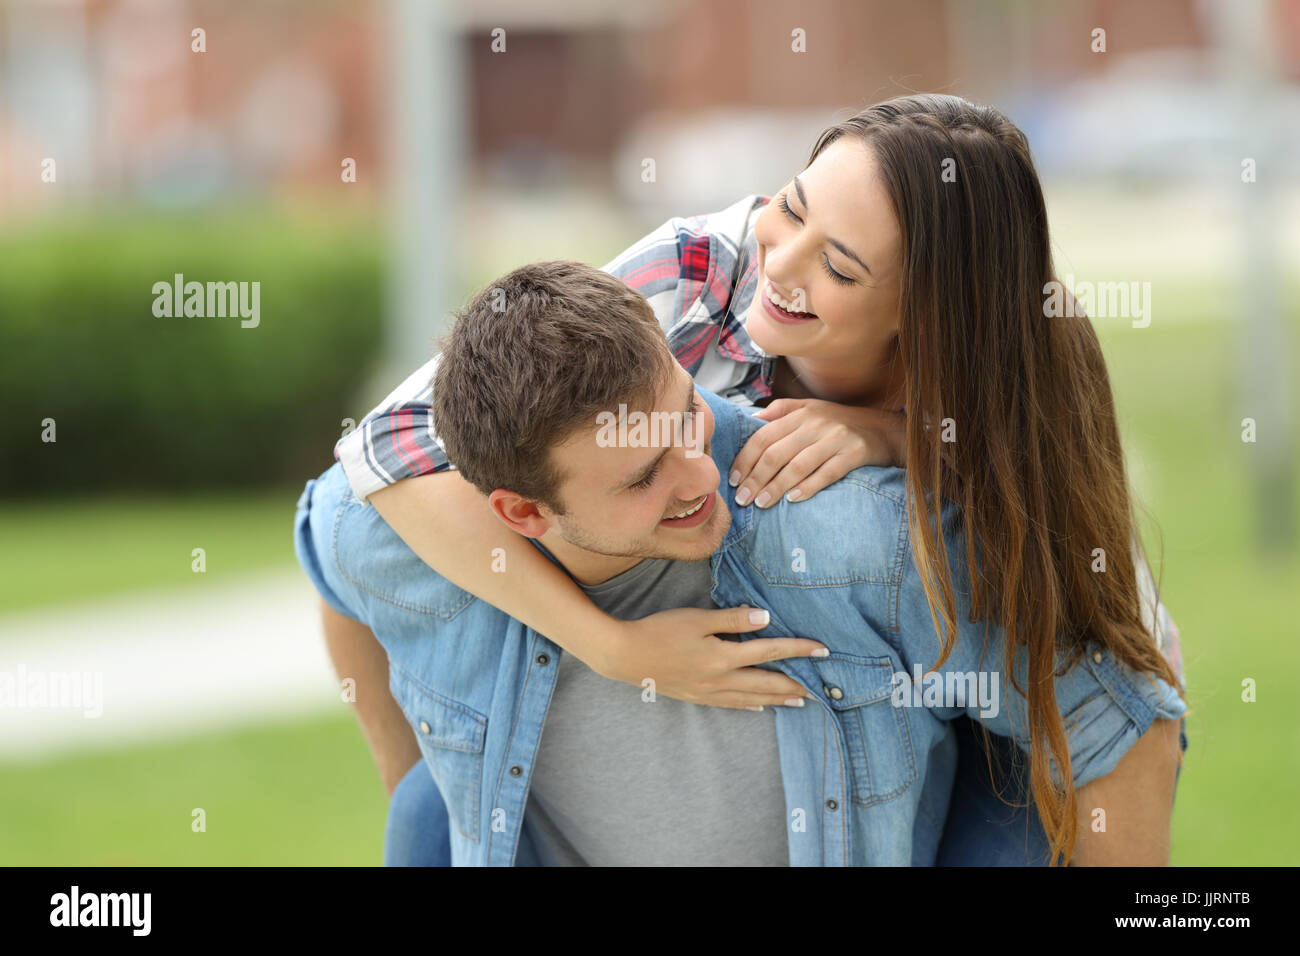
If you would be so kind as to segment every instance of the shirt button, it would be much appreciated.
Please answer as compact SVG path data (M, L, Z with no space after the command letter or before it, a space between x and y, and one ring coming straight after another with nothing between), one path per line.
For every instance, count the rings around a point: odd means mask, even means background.
M1096 651L1093 655L1093 661L1099 664L1102 663L1103 657L1102 653L1100 651Z
M431 727L427 721L422 720L420 723L420 728L422 732L427 735L431 733Z
M831 687L827 692L830 697L835 700L839 700L843 698L843 693L841 689L837 687Z
M510 768L510 774L514 777L518 777L522 775L522 769L519 765L515 765Z
M829 810L834 811L838 809L838 802L834 799L829 799L826 801L826 805Z
M549 663L549 656L544 653L540 653L536 658L537 664L544 666Z

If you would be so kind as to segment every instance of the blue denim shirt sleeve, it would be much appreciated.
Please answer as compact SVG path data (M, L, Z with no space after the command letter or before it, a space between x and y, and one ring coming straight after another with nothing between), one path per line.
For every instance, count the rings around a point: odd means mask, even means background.
M340 614L356 619L360 617L359 609L344 601L339 592L348 590L340 587L337 576L329 573L331 556L330 535L341 493L335 473L342 470L335 466L320 477L308 481L297 503L294 524L294 546L297 559L304 572L327 604Z
M1079 788L1110 773L1127 752L1157 719L1176 720L1186 714L1186 704L1171 686L1157 676L1134 672L1097 644L1063 677L1056 677L1056 691L1069 736L1074 786Z
M1064 722L1070 751L1072 779L1076 789L1108 774L1157 719L1180 719L1188 709L1176 690L1161 678L1126 667L1098 643L1091 643L1071 668L1061 673L1068 657L1061 652L1053 689ZM1017 691L1005 674L1005 633L999 625L969 621L971 588L959 511L945 508L944 529L956 601L957 645L940 670L998 672L1001 703L994 714L978 701L967 703L963 711L993 733L1012 738L1023 752L1030 753L1027 699ZM938 660L939 646L917 564L908 556L901 584L899 613L903 658L928 670ZM1020 687L1027 688L1027 654L1023 647L1016 654L1015 671Z

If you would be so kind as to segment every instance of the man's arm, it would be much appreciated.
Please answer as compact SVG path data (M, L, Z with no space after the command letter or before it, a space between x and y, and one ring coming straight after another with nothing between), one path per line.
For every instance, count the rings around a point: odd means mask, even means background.
M1078 833L1072 866L1168 866L1170 849L1170 827L1177 769L1181 762L1179 720L1157 719L1124 756L1110 773L1083 786L1077 793ZM1105 831L1093 829L1101 817L1097 810L1104 811Z
M387 794L391 798L393 791L407 772L422 757L414 733L390 691L387 655L369 628L360 622L339 613L322 600L321 611L326 645L339 679L352 678L355 682L355 706L356 714L373 755Z

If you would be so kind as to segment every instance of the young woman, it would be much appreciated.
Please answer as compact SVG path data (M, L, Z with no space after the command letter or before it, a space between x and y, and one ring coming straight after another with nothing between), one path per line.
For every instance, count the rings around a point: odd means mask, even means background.
M1087 641L1098 641L1122 664L1182 688L1176 633L1157 601L1136 531L1109 382L1098 341L1087 318L1048 316L1044 307L1053 273L1044 200L1025 138L1001 113L951 96L915 95L880 103L823 132L806 167L772 198L750 197L713 216L671 221L606 267L643 294L657 311L678 360L701 384L736 402L764 406L757 414L768 421L737 456L729 479L755 507L806 499L860 465L906 466L913 551L947 649L954 635L955 604L938 515L943 497L961 505L975 589L974 612L1005 627L1009 649L1027 649L1031 790L1055 857L1073 854L1077 817L1074 791L1052 781L1052 764L1071 780L1066 731L1053 694L1053 663L1062 647L1077 659ZM611 619L528 543L510 539L441 452L429 413L433 360L396 391L336 450L354 486L423 560L448 579L546 635L606 677L634 683L654 673L660 692L690 702L731 707L782 703L802 690L786 676L750 665L808 651L777 641L726 642L715 638L726 611L675 610L628 622ZM494 548L505 548L509 576L491 572Z

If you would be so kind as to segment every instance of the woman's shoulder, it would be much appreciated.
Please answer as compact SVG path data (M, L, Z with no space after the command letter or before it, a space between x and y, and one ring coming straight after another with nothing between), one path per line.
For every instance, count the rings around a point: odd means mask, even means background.
M758 194L750 194L719 210L701 214L672 217L631 245L602 268L644 293L644 285L661 283L669 276L703 281L711 271L717 272L725 264L720 260L734 260L752 236L754 218L771 197Z
M627 249L603 268L626 283L648 301L676 359L698 383L739 404L751 404L771 394L772 361L749 338L742 319L754 294L756 251L752 222L770 197L750 194L713 213L671 218Z
M750 194L737 200L723 209L677 221L680 228L685 228L695 234L720 237L739 245L753 232L753 223L759 211L770 201L770 197L759 194Z

